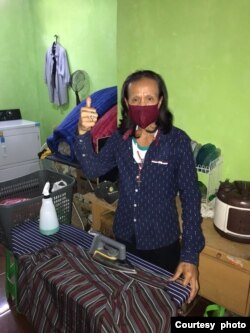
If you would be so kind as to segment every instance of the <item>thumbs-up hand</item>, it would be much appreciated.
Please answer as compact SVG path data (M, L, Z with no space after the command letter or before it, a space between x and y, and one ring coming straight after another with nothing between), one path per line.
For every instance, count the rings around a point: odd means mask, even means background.
M82 135L91 129L95 124L97 120L98 116L96 109L91 107L91 98L89 95L86 99L86 106L81 108L80 113L80 115L78 125L78 131L79 135Z

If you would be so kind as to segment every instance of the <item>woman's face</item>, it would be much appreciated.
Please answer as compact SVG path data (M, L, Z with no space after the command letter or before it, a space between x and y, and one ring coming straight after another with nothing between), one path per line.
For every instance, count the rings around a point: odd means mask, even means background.
M142 78L142 79L132 82L128 85L128 99L124 99L129 110L129 105L138 106L146 106L157 105L158 111L162 102L162 97L159 98L159 90L157 82L153 79L147 78ZM144 127L143 123L145 123L145 116L142 115L144 122L140 122L139 120L134 118L133 121L141 127L145 129L149 132L154 131L156 127L155 120ZM152 116L148 113L147 118L154 120L154 114L152 118ZM157 113L155 117L158 117ZM145 112L147 111L142 111ZM147 119L146 122L147 124Z
M126 100L126 104L135 105L152 105L159 104L158 107L160 107L161 102L162 98L159 99L159 91L157 82L155 80L148 78L142 78L142 79L132 82L128 85L128 99Z

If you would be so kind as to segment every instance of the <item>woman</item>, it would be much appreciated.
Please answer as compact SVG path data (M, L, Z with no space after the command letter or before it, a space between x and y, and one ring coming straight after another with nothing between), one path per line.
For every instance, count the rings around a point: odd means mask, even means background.
M97 120L97 114L95 109L91 107L91 99L87 98L86 107L82 108L78 126L78 135L75 144L76 154L86 177L93 178L104 174L117 165L119 172L119 200L113 226L113 231L116 239L126 245L127 250L157 265L175 273L171 280L176 280L182 276L184 286L190 283L191 291L188 303L193 300L198 291L198 262L199 254L204 245L204 238L201 230L200 197L195 166L189 137L181 130L173 126L171 113L168 109L168 96L166 86L160 75L150 70L143 70L131 74L124 82L121 95L122 115L118 130L113 134L99 154L95 154L93 150L89 131L95 124ZM180 197L182 206L183 231L181 235L176 204L176 197L178 193Z

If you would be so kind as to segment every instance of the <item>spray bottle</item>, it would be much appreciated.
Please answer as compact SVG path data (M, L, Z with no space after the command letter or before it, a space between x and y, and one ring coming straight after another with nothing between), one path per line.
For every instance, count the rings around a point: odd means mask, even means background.
M39 224L40 232L45 235L51 235L59 231L59 224L57 215L56 210L49 192L50 187L50 183L46 182L42 193L43 193L42 205L40 211L40 220Z

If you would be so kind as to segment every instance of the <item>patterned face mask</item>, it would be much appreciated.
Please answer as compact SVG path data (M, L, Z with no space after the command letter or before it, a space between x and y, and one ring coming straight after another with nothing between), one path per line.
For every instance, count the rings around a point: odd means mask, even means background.
M128 116L135 124L144 129L145 128L149 125L157 120L159 116L160 112L158 108L158 104L152 105L143 105L145 106L137 105L131 105L129 104Z

